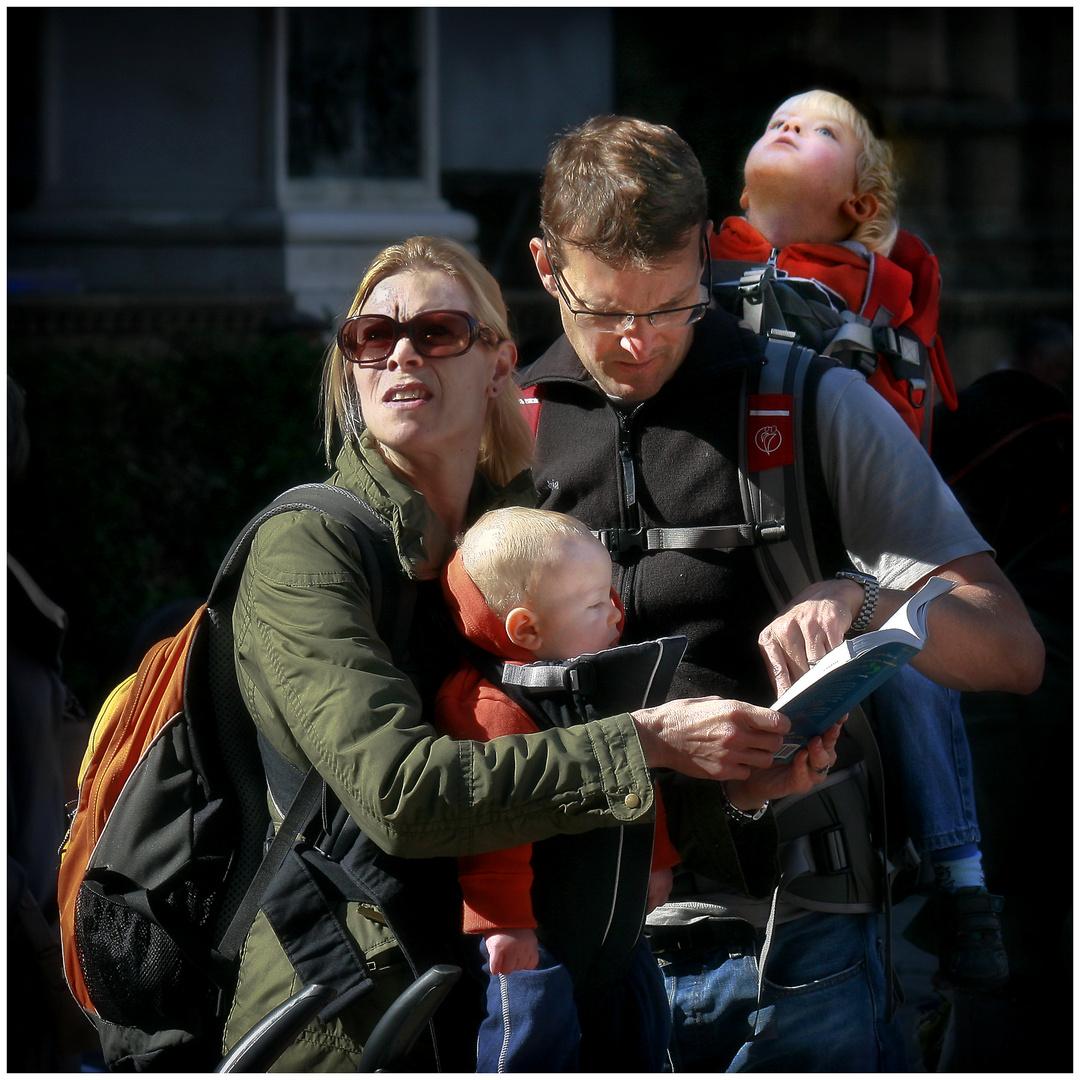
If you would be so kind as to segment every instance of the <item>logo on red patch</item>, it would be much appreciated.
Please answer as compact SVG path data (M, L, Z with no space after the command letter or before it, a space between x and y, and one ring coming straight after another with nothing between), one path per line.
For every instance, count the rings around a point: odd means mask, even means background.
M793 398L789 395L752 395L749 400L748 431L748 467L751 472L755 472L787 465L794 463L793 412Z

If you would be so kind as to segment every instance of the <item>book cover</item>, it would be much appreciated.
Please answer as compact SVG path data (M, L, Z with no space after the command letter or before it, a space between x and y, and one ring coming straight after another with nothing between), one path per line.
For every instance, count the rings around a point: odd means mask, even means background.
M811 737L821 734L892 676L924 647L926 639L926 612L931 601L951 590L956 583L934 576L878 629L842 642L800 677L771 707L788 717L792 726L780 751L774 756L776 761L787 762Z

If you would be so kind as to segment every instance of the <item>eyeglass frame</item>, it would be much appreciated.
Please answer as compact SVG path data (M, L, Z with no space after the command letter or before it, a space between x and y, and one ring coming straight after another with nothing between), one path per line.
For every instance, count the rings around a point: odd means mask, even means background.
M631 330L638 319L647 319L654 329L680 329L701 320L711 304L713 288L712 263L709 252L706 233L702 234L701 241L704 258L703 272L707 275L707 285L702 286L699 277L699 287L706 288L706 299L696 304L642 313L618 312L599 312L584 308L576 309L571 306L568 292L578 303L582 303L563 280L552 256L546 232L541 239L545 255L561 299L577 324L600 333L611 333L624 334ZM702 308L701 313L678 326L666 327L657 327L652 316L692 310ZM606 317L632 320L628 325L620 329L608 330L578 322L578 316Z
M389 316L378 313L359 313L344 319L336 334L336 343L345 361L362 367L375 368L384 367L402 337L407 337L418 354L427 360L441 360L463 355L472 349L478 340L494 348L502 340L494 329L483 324L468 312L456 309L431 309L417 313L403 323ZM412 336L409 327L418 317L447 314L462 316L469 326L467 345L458 352L429 356ZM362 360L351 357L343 344L342 339L346 326L359 320L372 318L385 320L395 327L395 335L386 354L382 357L370 360ZM489 334L490 339L482 335Z

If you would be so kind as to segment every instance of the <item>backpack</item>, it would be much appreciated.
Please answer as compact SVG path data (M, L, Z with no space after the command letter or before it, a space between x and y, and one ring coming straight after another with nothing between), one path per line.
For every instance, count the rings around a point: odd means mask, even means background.
M315 509L349 526L359 543L380 631L399 606L386 593L401 586L388 529L368 506L346 489L312 483L288 490L248 523L226 555L207 600L178 634L151 647L137 670L109 695L95 722L79 776L79 798L61 854L58 886L65 974L71 992L98 1029L107 1062L116 1068L207 1071L219 1063L224 1016L234 989L239 952L266 888L322 796L324 783L312 766L264 858L270 820L255 726L241 700L233 659L231 612L236 587L257 529L269 518L286 510Z
M938 330L940 279L938 260L916 235L901 230L888 257L870 254L866 288L857 311L851 310L845 297L814 275L814 260L799 253L811 253L816 245L794 245L794 251L761 248L763 263L714 258L712 265L713 293L718 303L763 336L774 330L792 331L798 343L862 373L873 387L895 408L916 436L929 450L935 392L952 411L957 407L956 392ZM722 251L723 235L714 238L713 252ZM736 243L750 239L735 231Z

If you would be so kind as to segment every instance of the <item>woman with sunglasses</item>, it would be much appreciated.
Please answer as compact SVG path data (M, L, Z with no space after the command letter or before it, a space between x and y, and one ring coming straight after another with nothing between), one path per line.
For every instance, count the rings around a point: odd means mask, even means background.
M334 941L354 951L354 979L281 1057L276 1067L287 1071L352 1070L372 1029L393 998L429 963L459 959L461 911L454 857L652 817L652 767L669 767L692 775L744 780L753 765L767 768L781 743L776 713L715 699L681 702L568 728L477 743L437 737L426 721L427 707L457 654L451 631L440 620L439 572L452 553L455 537L489 508L534 501L528 472L531 438L511 376L517 358L498 284L474 257L454 242L420 237L386 249L373 261L326 358L323 381L327 457L337 437L343 442L330 480L366 501L391 528L402 575L416 583L408 648L392 652L379 636L357 544L345 526L311 509L280 514L261 527L243 575L234 610L237 670L244 699L271 750L263 754L271 777L279 758L298 776L313 763L331 792L323 817L334 824L305 850L303 862L325 899L310 917L299 896L277 896L275 926L262 910L249 932L226 1034L226 1049L306 982L293 967L321 949L329 919ZM435 1015L436 1040L419 1039L409 1068L472 1071L478 1015L469 982L463 979ZM323 936L304 935L309 918Z

